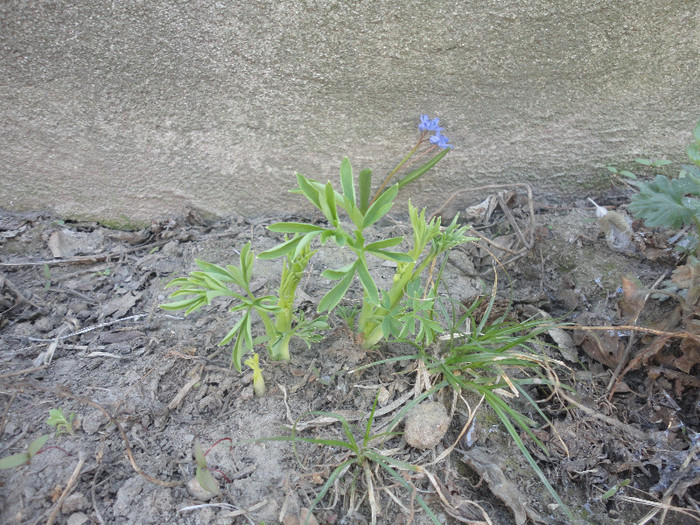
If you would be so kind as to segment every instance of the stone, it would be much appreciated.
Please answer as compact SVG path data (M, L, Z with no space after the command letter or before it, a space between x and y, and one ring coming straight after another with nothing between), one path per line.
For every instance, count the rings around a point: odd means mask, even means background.
M405 425L405 436L406 442L411 446L423 450L432 449L439 443L445 434L451 421L443 405L435 402L426 401L411 410L407 418Z
M91 506L87 498L81 493L76 492L66 497L62 505L61 509L62 513L67 515L72 514L78 511L87 509Z

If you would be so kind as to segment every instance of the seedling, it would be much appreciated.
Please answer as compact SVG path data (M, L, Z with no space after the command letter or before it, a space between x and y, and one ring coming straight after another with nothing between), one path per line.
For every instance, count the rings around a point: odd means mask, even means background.
M26 452L19 453L0 458L0 469L8 469L30 463L33 457L43 451L42 449L50 437L50 435L46 434L40 436L31 442L27 448Z
M223 474L220 470L211 468L207 466L206 456L215 446L224 441L232 442L230 438L222 438L212 445L206 453L203 450L200 441L195 439L194 450L194 455L197 466L195 477L202 488L216 495L220 494L220 490L219 483L212 474L212 471L218 472L229 484L231 480Z
M73 421L77 415L72 411L67 419L65 416L61 407L57 409L50 409L49 412L50 416L46 423L55 428L55 436L57 437L62 434L67 434L74 435Z
M253 372L253 386L256 397L263 397L266 391L264 379L262 374L262 370L259 364L259 358L258 353L254 353L252 357L245 360L244 364L251 368Z
M340 248L347 248L354 253L355 261L343 267L324 271L322 276L339 282L320 300L318 312L330 312L337 306L357 276L363 289L363 303L358 316L353 310L343 310L340 314L352 322L357 321L357 339L367 349L386 337L414 335L424 344L430 344L441 330L441 326L432 319L432 312L438 280L423 289L421 278L427 269L432 269L439 258L457 245L478 239L465 236L467 228L458 226L456 217L446 228L442 228L440 218L425 219L425 209L420 211L409 202L408 208L413 234L413 248L406 252L391 251L403 242L403 237L394 237L373 242L366 242L367 230L389 212L400 188L418 178L439 161L449 150L445 149L424 165L400 180L386 191L381 191L396 170L389 175L370 202L371 170L362 170L356 183L350 162L346 157L340 164L340 185L342 192L335 190L330 182L324 184L297 173L298 188L292 191L301 194L323 214L328 223L327 227L295 222L276 223L268 227L271 231L294 235L291 239L258 255L262 260L295 254L309 246L316 237L323 244L331 240ZM367 258L370 256L394 262L397 267L391 288L380 291L369 272ZM353 225L349 229L341 220L340 209ZM403 164L417 148L423 139L399 165ZM430 129L438 126L435 118L434 125Z

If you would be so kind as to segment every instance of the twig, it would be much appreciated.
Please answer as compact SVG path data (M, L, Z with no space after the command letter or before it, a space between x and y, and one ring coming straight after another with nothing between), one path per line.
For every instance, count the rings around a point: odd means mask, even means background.
M198 364L193 370L191 379L185 384L167 406L167 410L173 410L178 407L184 398L194 386L196 384L201 381L202 373L204 366L203 364Z
M4 336L6 337L34 342L51 342L63 340L69 338L101 328L105 327L124 321L135 319L146 316L148 314L138 314L114 320L87 327L71 333L48 339L36 338L22 336L6 335Z
M6 425L6 421L7 415L11 406L19 393L14 392L10 398L6 407L3 413L2 418L0 421L0 440L4 434L5 429Z
M85 462L84 456L81 450L79 454L79 460L70 478L67 483L65 488L55 505L47 521L47 525L52 525L52 524L59 512L63 503L68 495L72 490L75 483Z
M35 261L13 262L0 262L0 267L10 267L33 266L71 264L85 264L109 261L120 258L125 254L132 253L140 250L157 247L165 244L172 239L165 239L149 244L136 246L125 250L120 250L120 253L112 253L101 255L76 257L70 258Z
M575 406L586 414L605 423L628 433L638 440L644 442L650 438L646 433L616 419L602 414L579 402L567 395L562 389L558 389L558 396Z

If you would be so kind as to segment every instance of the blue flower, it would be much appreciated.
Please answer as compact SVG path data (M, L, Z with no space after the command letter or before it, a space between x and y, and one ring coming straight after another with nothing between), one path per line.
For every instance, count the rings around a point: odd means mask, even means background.
M435 144L442 149L451 148L454 146L448 144L449 139L445 136L440 133L440 131L438 131L429 139L432 144Z
M434 131L439 134L439 132L443 130L443 128L439 126L439 118L432 119L432 121L428 115L420 115L421 122L418 127L420 131Z

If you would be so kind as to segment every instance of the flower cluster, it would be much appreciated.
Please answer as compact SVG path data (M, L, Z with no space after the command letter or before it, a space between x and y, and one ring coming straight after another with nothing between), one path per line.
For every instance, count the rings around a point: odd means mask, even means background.
M431 143L436 145L442 149L451 148L453 146L448 144L449 139L441 133L443 128L439 126L439 118L430 119L429 115L420 115L421 122L418 127L421 132L434 132L434 135L429 138Z

